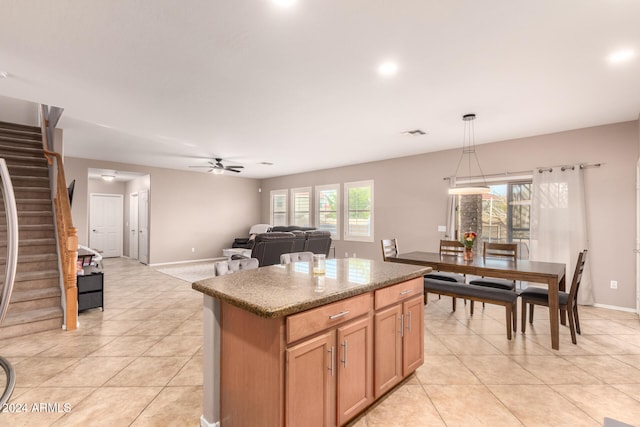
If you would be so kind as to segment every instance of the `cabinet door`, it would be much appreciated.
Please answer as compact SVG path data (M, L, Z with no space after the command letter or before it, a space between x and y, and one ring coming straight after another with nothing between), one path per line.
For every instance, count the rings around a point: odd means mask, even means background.
M337 329L337 345L338 353L337 403L338 425L342 425L364 409L373 401L373 341L372 318L368 316L358 320L352 321Z
M378 398L398 383L402 378L402 344L401 327L402 305L396 304L375 314L374 322L375 348L375 360L374 377L375 397Z
M424 336L423 332L424 316L424 302L422 296L417 296L403 303L404 324L403 345L403 376L407 376L424 363Z
M336 382L337 370L335 355L336 351L335 344L337 331L333 330L317 337L305 341L286 350L286 422L286 426L314 426L323 427L336 425Z

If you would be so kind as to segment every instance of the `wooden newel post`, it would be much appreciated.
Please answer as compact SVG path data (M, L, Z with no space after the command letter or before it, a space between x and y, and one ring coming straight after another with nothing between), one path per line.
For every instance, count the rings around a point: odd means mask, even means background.
M69 331L77 329L78 306L77 302L78 298L77 281L77 258L78 244L77 229L72 226L68 231L66 252L67 256L63 258L67 266L63 270L64 274L66 305L66 329Z

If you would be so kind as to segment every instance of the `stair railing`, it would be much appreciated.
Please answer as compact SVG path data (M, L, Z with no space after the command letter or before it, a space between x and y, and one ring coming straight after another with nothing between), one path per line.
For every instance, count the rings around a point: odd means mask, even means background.
M0 157L0 172L7 225L7 247L5 279L0 304L0 325L4 322L8 309L14 285L17 268L18 248L18 221L16 201L11 180L5 160ZM0 356L0 365L6 373L6 385L4 391L0 397L0 409L8 401L12 394L15 386L16 378L15 372L11 364L4 358Z
M41 105L41 121L44 153L51 169L53 199L59 252L61 264L64 288L64 295L65 323L67 331L76 329L78 312L77 295L77 259L78 243L77 230L73 224L62 157L59 153L51 151L47 148L53 145L47 138L53 133L48 130L50 126L46 106Z

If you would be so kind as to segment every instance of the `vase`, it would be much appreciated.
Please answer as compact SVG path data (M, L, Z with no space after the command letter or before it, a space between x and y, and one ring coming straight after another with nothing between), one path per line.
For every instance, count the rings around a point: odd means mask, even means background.
M466 261L472 261L474 257L474 254L472 248L465 248L464 252L463 253L463 259Z

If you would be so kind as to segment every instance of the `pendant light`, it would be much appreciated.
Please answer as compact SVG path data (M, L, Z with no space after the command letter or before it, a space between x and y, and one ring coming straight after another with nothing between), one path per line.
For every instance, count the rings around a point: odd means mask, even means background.
M475 135L473 122L476 118L476 114L465 114L463 117L464 125L463 148L454 177L457 178L462 164L466 156L466 161L468 169L467 179L471 179L471 170L472 160L474 160L480 172L484 185L469 185L457 187L453 187L448 190L448 195L468 195L487 194L490 192L490 188L486 185L486 181L476 154L475 147Z

